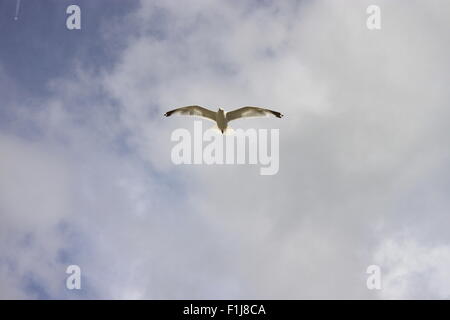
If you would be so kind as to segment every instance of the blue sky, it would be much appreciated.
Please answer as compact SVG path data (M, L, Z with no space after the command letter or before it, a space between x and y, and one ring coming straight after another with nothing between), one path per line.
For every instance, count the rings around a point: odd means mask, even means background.
M0 52L5 71L9 77L19 83L21 88L29 90L33 93L45 92L45 85L48 80L57 77L66 76L70 71L76 57L90 67L104 68L113 63L116 54L110 50L115 44L106 42L99 32L105 23L111 23L136 7L137 1L80 1L76 3L83 8L83 29L77 32L70 32L65 28L67 16L66 9L73 2L67 1L44 1L40 2L23 0L21 4L19 16L19 20L14 20L16 1L1 1L1 26L0 30L4 49ZM119 44L126 33L126 29L118 33L115 43Z
M179 1L21 1L19 20L14 21L15 0L0 1L0 219L0 298L41 299L110 298L114 299L297 298L449 298L450 237L447 232L449 200L448 104L450 97L445 87L449 80L448 5L447 1L381 1L382 29L374 32L366 29L366 7L373 2L285 1L193 1L181 6ZM193 104L230 109L249 104L271 107L287 115L280 121L235 122L238 127L280 128L280 172L273 176L260 176L255 166L175 166L170 159L172 130L182 127L193 130L190 119L162 117L163 113L174 107ZM73 292L64 288L68 263L81 266L82 290ZM366 268L375 263L382 269L383 289L375 292L366 288ZM81 7L82 30L68 31L65 26L67 5L76 4Z

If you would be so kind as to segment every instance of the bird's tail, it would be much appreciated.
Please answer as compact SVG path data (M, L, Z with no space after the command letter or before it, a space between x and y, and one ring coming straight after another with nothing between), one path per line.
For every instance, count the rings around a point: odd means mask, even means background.
M235 133L233 128L229 127L231 126L227 126L227 128L223 131L225 132L221 132L220 128L216 124L212 126L209 130L213 130L224 135L233 135Z
M223 133L225 135L234 135L235 132L233 128L229 126L227 126L227 127Z

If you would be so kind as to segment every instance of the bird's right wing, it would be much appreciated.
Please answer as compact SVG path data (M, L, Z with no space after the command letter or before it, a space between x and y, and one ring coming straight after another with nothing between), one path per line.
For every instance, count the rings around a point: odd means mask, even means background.
M169 111L164 114L164 116L168 117L172 115L173 114L196 116L208 119L209 120L216 121L216 112L210 110L202 107L200 106L194 105L192 106L188 106L179 108Z
M268 109L257 107L250 106L246 106L226 113L226 117L227 121L231 121L236 119L250 117L262 117L270 115L280 118L284 115L279 112Z

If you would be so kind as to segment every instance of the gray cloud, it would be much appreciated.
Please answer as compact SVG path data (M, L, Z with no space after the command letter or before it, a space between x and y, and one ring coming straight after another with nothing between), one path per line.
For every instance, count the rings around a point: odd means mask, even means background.
M174 0L159 5L143 2L138 10L125 17L123 23L135 29L114 67L98 74L84 66L76 70L76 79L59 79L53 83L53 95L38 112L19 113L20 120L34 122L42 136L34 143L3 135L0 143L8 156L2 162L1 204L4 226L14 234L12 250L2 247L2 256L23 267L17 268L1 263L2 294L6 297L29 297L30 289L20 289L22 279L33 269L37 280L49 296L75 297L60 287L65 275L60 272L68 259L80 265L86 277L88 297L117 298L408 298L449 296L442 283L448 283L448 237L444 226L448 224L448 146L448 94L443 86L448 82L448 21L444 14L447 2L379 1L382 12L382 31L368 31L365 25L367 2L348 4L317 1L250 4L197 1L182 9ZM254 125L264 128L280 128L280 172L274 176L261 176L253 166L174 166L170 160L170 132L177 127L192 128L188 119L162 119L162 113L172 107L190 104L230 108L249 104L273 107L287 115L280 121L238 122L244 128ZM377 262L386 280L382 292L366 290L366 267ZM36 248L18 251L16 242L32 231ZM33 257L38 254L43 262L35 266ZM407 235L406 245L399 233ZM69 256L61 260L61 250Z

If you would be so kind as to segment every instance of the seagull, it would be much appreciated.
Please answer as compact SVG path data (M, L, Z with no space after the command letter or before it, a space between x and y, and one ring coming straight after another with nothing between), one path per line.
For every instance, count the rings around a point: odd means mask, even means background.
M217 125L222 134L229 128L228 125L229 122L240 118L255 117L262 117L266 116L273 115L278 118L282 118L284 116L279 112L263 108L251 106L247 106L228 112L221 108L219 108L217 112L208 109L197 105L192 105L179 108L166 112L164 116L168 117L174 114L187 115L200 117L205 119L214 121Z

